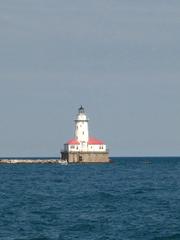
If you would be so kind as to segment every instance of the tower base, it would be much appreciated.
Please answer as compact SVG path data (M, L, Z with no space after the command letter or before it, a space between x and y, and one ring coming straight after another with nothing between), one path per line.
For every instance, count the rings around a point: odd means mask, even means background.
M62 152L61 153L61 159L67 161L69 163L109 163L110 161L108 152L68 152L64 151Z

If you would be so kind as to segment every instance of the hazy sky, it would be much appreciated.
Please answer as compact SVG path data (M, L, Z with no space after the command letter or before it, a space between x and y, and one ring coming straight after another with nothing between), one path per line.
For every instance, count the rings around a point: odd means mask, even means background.
M80 104L84 105L90 119L90 129L91 135L104 140L108 145L111 156L158 155L180 155L180 0L89 0L0 0L0 153L0 157L9 156L58 156L64 142L73 136L75 115Z

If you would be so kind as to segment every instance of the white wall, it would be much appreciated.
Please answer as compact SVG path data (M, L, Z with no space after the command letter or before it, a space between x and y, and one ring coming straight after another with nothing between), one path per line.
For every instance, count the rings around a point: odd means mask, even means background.
M68 145L68 151L71 152L76 152L80 151L80 145L76 144L78 145Z
M75 144L71 145L65 144L65 151L73 152L77 152L81 151L88 152L86 151L91 152L106 152L106 147L105 143L104 145L90 145L84 144L84 146L81 144L73 145Z
M88 151L102 152L105 152L106 150L106 145L105 144L103 145L88 145Z

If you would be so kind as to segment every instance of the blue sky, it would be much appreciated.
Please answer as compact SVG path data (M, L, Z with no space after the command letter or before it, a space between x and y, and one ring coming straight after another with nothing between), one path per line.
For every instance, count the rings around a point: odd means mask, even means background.
M179 0L139 0L135 1L131 0L93 0L89 1L83 0L1 0L0 13L0 109L1 113L0 128L0 157L9 156L58 156L64 142L73 136L73 122L79 105L84 105L90 119L90 131L92 135L105 140L110 150L111 156L180 155L180 30Z

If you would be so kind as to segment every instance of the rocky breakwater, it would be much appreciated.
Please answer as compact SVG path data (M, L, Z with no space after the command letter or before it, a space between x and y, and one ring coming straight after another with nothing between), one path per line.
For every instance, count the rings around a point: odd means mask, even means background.
M63 160L59 159L0 159L0 164L67 164L67 162Z

